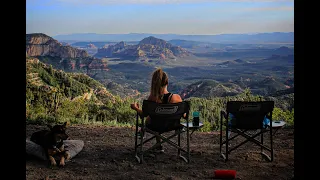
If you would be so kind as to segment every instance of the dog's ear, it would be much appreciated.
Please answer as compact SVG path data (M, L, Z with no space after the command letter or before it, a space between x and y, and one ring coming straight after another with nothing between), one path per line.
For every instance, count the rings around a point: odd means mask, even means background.
M51 130L52 130L52 126L51 125L47 125L47 127Z
M68 127L70 124L70 122L66 122L62 125L65 127Z

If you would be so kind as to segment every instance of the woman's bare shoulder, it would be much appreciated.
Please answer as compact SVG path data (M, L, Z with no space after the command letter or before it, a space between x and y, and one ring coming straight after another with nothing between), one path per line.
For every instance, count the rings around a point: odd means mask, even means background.
M182 102L182 99L180 95L178 94L173 94L171 99L171 103L175 103Z

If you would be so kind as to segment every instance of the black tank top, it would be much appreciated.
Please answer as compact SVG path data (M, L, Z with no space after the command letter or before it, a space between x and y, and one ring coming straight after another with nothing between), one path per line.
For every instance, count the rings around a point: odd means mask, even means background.
M168 94L164 94L162 97L162 103L166 104L169 103L170 103L171 98L173 94L171 93L166 93Z

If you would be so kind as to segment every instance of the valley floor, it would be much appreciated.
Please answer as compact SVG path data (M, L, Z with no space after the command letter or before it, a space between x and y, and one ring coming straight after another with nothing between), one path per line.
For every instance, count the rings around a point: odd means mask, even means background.
M103 179L121 179L126 180L143 179L162 180L213 179L213 171L216 169L233 169L237 171L237 176L243 180L283 180L292 179L294 172L294 140L293 129L289 128L280 129L274 137L274 162L268 162L264 159L262 159L259 153L260 148L250 142L230 153L229 161L225 162L219 155L219 132L214 132L208 133L194 132L190 141L191 159L190 165L180 159L176 158L177 151L168 144L164 144L165 153L160 154L150 157L145 157L145 164L138 164L134 157L134 128L120 128L100 126L84 125L72 125L67 131L71 139L84 140L84 147L82 151L72 159L66 163L66 167L49 169L46 162L32 157L27 157L26 162L26 179L30 180L41 179L78 179L90 179L94 180ZM34 125L26 125L26 132L27 138L30 138L31 134L38 130L46 129L46 126ZM186 138L182 137L183 144ZM239 138L238 143L244 139Z

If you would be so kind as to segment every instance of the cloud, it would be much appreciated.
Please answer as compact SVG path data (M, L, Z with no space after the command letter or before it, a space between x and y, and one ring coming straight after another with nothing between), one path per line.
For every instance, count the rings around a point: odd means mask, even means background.
M149 5L156 4L175 4L194 3L214 2L264 2L273 2L277 3L282 2L294 2L294 0L51 0L51 3L54 2L65 4L82 5L110 5L129 4L151 4ZM30 2L38 1L40 2L44 0L26 0Z

